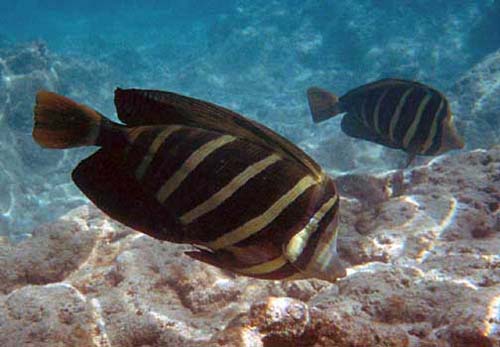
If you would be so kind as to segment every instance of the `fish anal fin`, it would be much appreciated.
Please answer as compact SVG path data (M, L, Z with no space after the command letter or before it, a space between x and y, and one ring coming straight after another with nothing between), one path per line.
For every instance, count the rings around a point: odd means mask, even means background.
M120 166L121 159L118 155L104 149L101 149L83 161L75 169L72 174L73 181L87 197L99 208L112 218L127 226L161 240L180 242L182 237L182 233L175 220L169 216L165 208L152 197L145 193L139 183Z
M206 263L210 265L215 266L220 268L223 267L223 263L215 254L205 250L199 248L195 251L188 251L184 252L184 254L196 260Z

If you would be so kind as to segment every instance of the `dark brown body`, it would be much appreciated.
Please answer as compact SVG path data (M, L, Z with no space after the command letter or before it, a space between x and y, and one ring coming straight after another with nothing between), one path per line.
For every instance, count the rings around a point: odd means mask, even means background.
M126 125L112 122L90 109L54 94L43 92L39 94L35 115L35 139L45 147L67 148L76 145L97 145L102 147L97 153L80 163L73 173L74 182L95 204L115 219L138 230L161 240L193 244L199 250L187 253L195 258L240 274L267 279L286 279L316 277L332 281L345 274L336 254L336 241L339 199L333 182L313 160L292 144L274 132L231 111L209 103L167 92L136 90L117 90L115 100L119 117ZM86 114L88 122L68 123L68 116L79 112ZM84 134L77 139L66 134L77 125ZM55 115L62 109L60 120Z

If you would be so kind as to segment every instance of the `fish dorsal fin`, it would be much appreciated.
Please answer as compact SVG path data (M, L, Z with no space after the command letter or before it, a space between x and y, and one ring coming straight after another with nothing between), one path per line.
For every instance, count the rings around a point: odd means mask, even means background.
M364 95L371 90L381 88L389 87L403 84L404 85L412 84L414 82L400 79L389 78L385 78L379 80L362 85L351 90L346 93L341 99L351 101L359 96L363 96Z
M204 101L170 92L151 90L129 89L119 89L115 90L115 103L119 119L127 125L132 126L151 124L181 124L224 133L243 138L251 142L270 149L284 156L300 162L304 166L317 178L321 178L323 174L319 165L299 148L285 138L264 126L223 107Z
M342 98L344 100L352 100L358 96L363 95L372 90L380 88L394 87L399 85L408 86L408 87L412 86L416 88L431 91L440 95L440 97L445 98L445 96L439 91L429 86L419 82L411 80L400 79L396 78L385 78L379 80L362 85L347 92Z

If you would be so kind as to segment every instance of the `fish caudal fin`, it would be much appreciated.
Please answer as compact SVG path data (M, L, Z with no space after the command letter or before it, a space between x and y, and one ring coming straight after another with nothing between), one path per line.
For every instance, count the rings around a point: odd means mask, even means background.
M312 116L314 122L317 123L323 121L343 112L340 107L338 97L332 93L320 88L316 87L312 87L307 90L308 101Z
M63 96L47 91L38 91L36 98L36 104L34 110L34 122L33 137L40 146L48 148L64 148L95 145L99 136L100 127L104 117L96 111L88 107Z

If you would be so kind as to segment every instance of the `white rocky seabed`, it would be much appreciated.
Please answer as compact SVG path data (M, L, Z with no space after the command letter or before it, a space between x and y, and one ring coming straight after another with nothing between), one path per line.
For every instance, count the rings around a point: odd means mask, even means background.
M348 276L333 284L317 280L284 282L256 280L231 274L188 258L182 254L188 246L163 243L135 232L112 221L94 207L86 205L72 211L56 222L38 227L31 238L13 246L5 239L0 245L0 347L31 346L121 346L247 346L500 346L500 145L487 150L478 150L437 158L427 165L404 171L394 171L377 176L346 176L338 178L338 185L343 194L339 252L348 269Z

